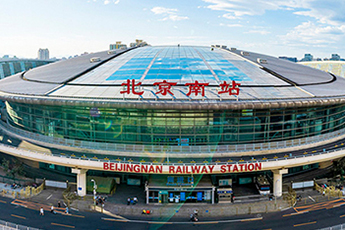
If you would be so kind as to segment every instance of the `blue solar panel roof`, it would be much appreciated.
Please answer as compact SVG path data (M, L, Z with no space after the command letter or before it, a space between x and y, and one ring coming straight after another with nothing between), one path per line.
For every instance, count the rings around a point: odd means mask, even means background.
M176 81L180 84L196 81L201 82L206 82L212 84L217 84L223 81L253 81L248 76L232 63L224 58L224 53L217 51L211 52L209 47L146 47L139 50L135 50L131 51L119 58L115 59L104 65L118 66L111 73L107 72L108 76L104 75L105 79L104 84L119 84L128 79L140 80L144 84L151 84L157 81L167 80ZM90 79L82 78L76 80L75 83L88 83ZM99 79L99 73L93 72L93 74L98 74Z

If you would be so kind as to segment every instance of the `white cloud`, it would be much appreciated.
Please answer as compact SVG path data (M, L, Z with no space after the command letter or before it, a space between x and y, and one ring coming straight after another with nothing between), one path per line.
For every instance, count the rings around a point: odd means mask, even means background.
M343 24L345 21L345 1L343 0L269 0L271 1L255 0L246 1L240 0L202 0L205 2L210 4L206 7L212 10L224 11L228 12L222 16L228 19L236 19L240 18L244 16L248 16L263 15L266 11L271 10L279 10L294 11L293 14L301 15L313 18L317 20L318 22L326 24L337 25Z
M112 2L115 4L117 4L121 1L119 0L104 0L103 3L105 5L107 5L111 3ZM97 0L92 0L95 2L97 2ZM90 1L91 0L87 1L90 2Z
M151 9L152 12L156 14L174 14L179 10L175 9L167 8L163 7L155 7Z
M222 26L231 27L243 27L243 25L239 24L227 24L221 23L218 25Z
M243 33L250 34L257 34L266 35L272 33L266 30L250 30L246 32Z
M160 21L163 21L169 20L176 21L185 20L190 19L186 16L181 16L177 14L178 10L177 9L161 7L155 7L150 10L155 14L160 15L166 16Z
M318 46L328 44L333 44L344 39L345 29L345 25L336 26L330 25L316 24L310 21L301 24L297 26L292 30L283 36L279 36L285 44L301 44L314 46Z

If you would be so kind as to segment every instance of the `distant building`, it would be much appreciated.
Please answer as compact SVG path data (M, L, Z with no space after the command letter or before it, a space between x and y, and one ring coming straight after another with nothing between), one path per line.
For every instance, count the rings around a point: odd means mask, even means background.
M121 41L117 41L116 44L110 44L110 49L109 47L110 50L123 49L127 49L127 45L126 44L122 44Z
M28 59L8 58L0 58L0 79L2 79L11 75L13 75L20 72L26 71L33 68L47 64L54 62L55 61L44 60Z
M140 47L148 45L147 42L144 41L139 39L136 39L134 43L130 43L130 47L139 47L140 45Z
M46 47L46 49L41 49L41 47L38 51L38 59L43 60L49 60L49 51Z
M280 56L279 59L282 59L287 60L293 62L297 62L298 61L296 57L292 57Z
M335 61L329 60L325 58L323 61L319 61L303 62L299 63L303 65L304 65L317 69L327 72L329 72L335 75L345 78L345 61L340 61L342 60Z
M330 60L333 61L340 61L340 55L336 54L332 54Z
M309 61L313 61L313 55L309 54L305 54L303 59L301 59L301 62Z

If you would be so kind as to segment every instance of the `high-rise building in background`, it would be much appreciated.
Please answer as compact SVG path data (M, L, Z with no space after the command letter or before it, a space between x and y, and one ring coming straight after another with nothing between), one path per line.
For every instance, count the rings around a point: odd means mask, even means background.
M313 61L313 55L309 54L305 54L303 59L301 59L301 62L306 61Z
M110 48L110 50L123 49L127 49L127 45L126 44L122 44L121 41L117 41L116 44L110 44L109 50Z
M41 47L38 51L38 59L43 60L49 60L49 51L46 47L46 49L41 49Z
M340 59L340 55L336 54L332 54L330 60L333 61L339 61Z
M296 57L292 57L280 56L279 59L282 59L287 60L293 62L297 62L298 61Z

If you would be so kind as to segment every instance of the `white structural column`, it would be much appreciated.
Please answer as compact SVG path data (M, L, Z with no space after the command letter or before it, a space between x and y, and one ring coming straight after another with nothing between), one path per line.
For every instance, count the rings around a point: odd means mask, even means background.
M77 175L77 192L79 196L85 196L86 194L86 172L89 170L85 169L72 168L72 173L78 174Z
M280 169L276 170L272 170L273 174L273 193L275 197L281 197L282 195L282 175L288 173L288 169Z

